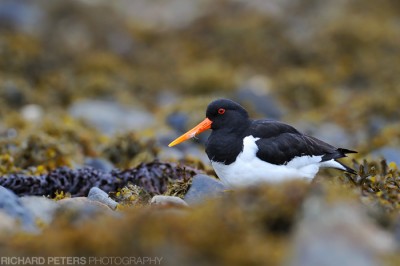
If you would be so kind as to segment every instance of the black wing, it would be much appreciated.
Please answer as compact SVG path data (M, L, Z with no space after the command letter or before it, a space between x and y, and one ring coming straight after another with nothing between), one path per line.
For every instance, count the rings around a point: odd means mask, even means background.
M249 135L259 138L256 142L259 148L257 153L257 157L270 163L279 165L287 163L295 157L307 155L311 156L313 155L322 156L322 161L326 161L339 158L346 157L346 153L354 153L354 151L337 148L316 138L301 133L291 126L281 122L269 120L255 120L250 128ZM350 172L352 172L350 168L343 166Z

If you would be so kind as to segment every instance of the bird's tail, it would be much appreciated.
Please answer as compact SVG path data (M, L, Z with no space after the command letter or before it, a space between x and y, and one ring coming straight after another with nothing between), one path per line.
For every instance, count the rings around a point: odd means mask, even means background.
M340 162L336 160L335 161L341 165L344 169L344 171L351 174L355 174L356 176L357 172L356 170L355 172L355 170Z
M344 156L349 153L357 153L357 151L355 151L347 149L341 148L336 149L344 155Z
M339 148L336 150L343 154L343 157L346 157L346 154L351 153L357 153L357 151L355 151L347 149L341 148ZM337 162L342 165L345 170L344 171L349 173L352 174L357 174L357 171L338 161Z

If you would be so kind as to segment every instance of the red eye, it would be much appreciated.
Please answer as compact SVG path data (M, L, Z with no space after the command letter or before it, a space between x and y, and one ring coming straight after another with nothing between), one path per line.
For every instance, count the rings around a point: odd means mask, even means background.
M218 113L222 115L223 114L224 114L226 110L224 108L220 108L219 110L218 108Z

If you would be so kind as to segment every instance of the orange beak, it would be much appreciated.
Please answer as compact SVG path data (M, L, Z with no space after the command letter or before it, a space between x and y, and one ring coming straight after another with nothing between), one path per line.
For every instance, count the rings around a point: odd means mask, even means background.
M203 121L193 128L179 137L173 141L167 146L171 147L174 146L191 138L192 138L198 134L202 133L202 132L211 128L212 121L207 118L206 117Z

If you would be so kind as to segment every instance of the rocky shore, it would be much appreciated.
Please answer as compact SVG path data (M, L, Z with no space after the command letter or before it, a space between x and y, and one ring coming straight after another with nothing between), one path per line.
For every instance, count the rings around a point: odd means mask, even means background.
M399 4L396 0L374 1L207 1L100 1L96 4L85 1L5 1L0 3L0 257L10 260L2 264L13 264L12 258L38 258L25 265L57 264L41 258L69 258L62 264L87 266L91 258L97 258L97 265L104 263L100 258L119 258L120 265L150 265L157 260L160 265L400 265L400 108L400 49ZM167 144L205 118L204 110L210 101L219 97L230 98L245 106L253 118L265 117L285 121L306 133L338 146L359 151L343 161L356 170L356 176L333 170L322 170L310 184L301 180L232 190L221 183L214 172L204 151L207 133L170 149Z

